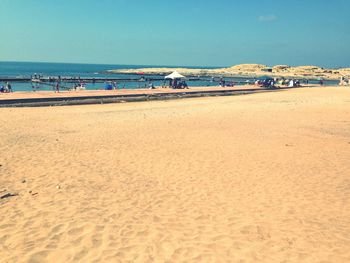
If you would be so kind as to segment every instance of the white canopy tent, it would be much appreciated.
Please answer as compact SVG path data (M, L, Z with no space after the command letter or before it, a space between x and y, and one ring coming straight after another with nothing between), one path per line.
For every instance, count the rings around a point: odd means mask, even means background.
M172 80L177 79L186 78L186 77L180 74L176 71L175 71L169 75L165 76L165 79L174 79Z

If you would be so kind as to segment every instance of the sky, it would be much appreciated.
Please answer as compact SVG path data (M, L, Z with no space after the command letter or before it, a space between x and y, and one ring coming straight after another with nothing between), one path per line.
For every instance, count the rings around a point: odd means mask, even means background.
M213 66L228 66L245 63L256 63L270 65L284 64L293 65L315 65L325 67L350 67L350 0L215 0L95 0L0 0L0 61L62 62L75 63L147 65Z

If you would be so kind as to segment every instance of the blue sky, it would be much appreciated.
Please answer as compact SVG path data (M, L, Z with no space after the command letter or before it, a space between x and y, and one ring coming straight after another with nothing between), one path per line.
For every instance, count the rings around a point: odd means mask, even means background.
M350 0L344 0L202 0L50 0L0 0L0 61L30 61L123 64L218 66L227 66L244 63L304 65L316 65L328 67L350 67Z

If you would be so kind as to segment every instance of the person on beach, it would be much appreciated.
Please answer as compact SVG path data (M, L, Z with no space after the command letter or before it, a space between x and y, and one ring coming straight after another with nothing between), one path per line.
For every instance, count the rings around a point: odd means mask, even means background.
M58 81L55 86L55 92L59 93L59 87L60 89L59 83Z
M222 77L220 80L220 87L225 87L226 86L226 82Z
M8 82L6 82L4 86L4 90L3 88L5 94L6 93L8 92Z
M293 79L289 81L289 83L288 87L294 87L294 80Z
M5 88L5 92L9 92L8 93L12 92L12 87L10 83L8 82L6 82Z
M189 88L186 82L187 81L183 81L183 87L184 89L188 89Z
M173 88L176 89L178 88L178 80L176 79L174 79L173 84Z

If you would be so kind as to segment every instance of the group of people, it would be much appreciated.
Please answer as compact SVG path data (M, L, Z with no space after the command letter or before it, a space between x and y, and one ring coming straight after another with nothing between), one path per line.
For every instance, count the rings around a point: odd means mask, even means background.
M220 78L219 85L221 87L233 87L237 84L233 81L230 81L226 82L226 80L222 78Z
M170 79L169 83L169 87L175 89L188 89L188 86L185 80L177 79ZM163 87L166 87L166 85L163 85Z
M348 78L343 76L340 78L340 80L339 85L344 86L350 85L350 75Z
M267 78L263 79L259 79L254 82L255 85L257 86L271 88L275 87L276 81L275 79L270 78Z
M308 79L301 80L297 79L273 78L267 77L264 79L259 79L255 81L255 85L259 86L268 87L275 87L276 85L292 87L297 87L301 86L301 83L308 84ZM188 86L185 80L181 79L170 79L168 86L165 80L162 87L169 87L175 89L188 89ZM0 85L0 93L8 93L13 92L12 86L8 81L4 85ZM235 81L228 81L223 78L220 78L219 85L222 87L232 87L236 85ZM117 90L119 86L117 82L111 82L106 82L105 90ZM60 92L61 87L61 79L59 75L56 83L52 84L54 92ZM76 82L73 87L74 90L78 90L85 89L85 84L82 82ZM350 85L350 78L345 77L341 77L339 85ZM34 92L38 90L39 86L37 82L32 82L32 91ZM144 84L146 89L147 85L149 89L155 89L153 82L149 81L148 84ZM34 74L33 79L37 79L42 76ZM324 80L320 79L318 84L323 85L323 81ZM247 79L246 84L252 83ZM211 82L215 81L213 77ZM124 86L119 88L125 88L125 84Z
M266 78L264 79L260 79L255 81L255 85L263 87L268 87L272 88L276 86L277 85L281 86L296 87L300 87L301 85L301 81L298 79L290 79L280 78L282 79L276 78ZM304 84L308 84L308 80L304 80Z
M288 83L288 87L300 87L301 85L300 80L296 79L290 79L292 80L288 80L290 81L286 83Z
M6 82L5 85L1 85L0 88L0 93L8 93L13 92L11 84L8 82Z
M106 82L105 87L104 89L107 90L118 90L119 87L117 82L115 81L113 82ZM125 87L125 83L122 88L124 89Z

